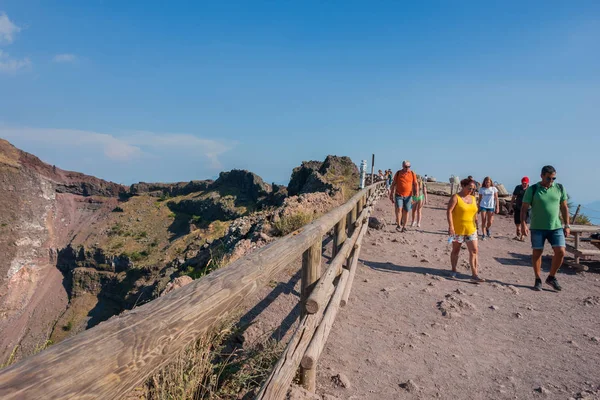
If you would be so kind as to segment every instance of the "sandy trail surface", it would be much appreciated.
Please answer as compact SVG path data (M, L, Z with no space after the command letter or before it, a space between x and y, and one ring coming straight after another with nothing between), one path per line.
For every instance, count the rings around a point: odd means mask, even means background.
M332 395L340 399L427 399L431 398L458 399L600 398L600 270L596 268L578 274L563 265L557 276L563 287L562 292L555 292L547 285L541 293L530 290L534 278L530 262L530 244L515 241L512 217L496 216L492 240L480 241L480 275L489 281L481 284L468 283L467 250L461 250L459 269L465 281L449 280L449 250L445 209L448 198L431 196L429 205L425 207L422 227L401 234L395 231L392 203L386 197L378 201L373 216L386 220L387 226L382 230L370 230L364 239L359 265L349 304L339 312L319 365L317 394ZM341 388L332 377L341 373L348 378L351 387ZM544 256L543 280L550 266L550 257Z

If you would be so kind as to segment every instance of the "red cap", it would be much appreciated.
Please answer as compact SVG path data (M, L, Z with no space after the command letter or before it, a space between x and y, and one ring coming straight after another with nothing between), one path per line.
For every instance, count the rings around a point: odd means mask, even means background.
M529 183L529 178L526 176L522 178L521 182L524 183Z

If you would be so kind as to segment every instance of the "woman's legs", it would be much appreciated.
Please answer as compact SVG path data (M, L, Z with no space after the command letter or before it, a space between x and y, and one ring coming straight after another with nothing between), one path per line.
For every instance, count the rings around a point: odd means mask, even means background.
M492 236L490 234L490 229L493 223L494 216L494 212L492 212L486 211L487 217L487 223L486 230L488 237Z
M487 216L485 211L481 211L480 213L481 219L481 235L484 236L485 236L486 230Z
M417 205L417 226L420 227L422 218L422 211L424 203L424 200L420 200Z
M466 242L468 250L469 250L469 256L470 264L472 272L472 276L478 276L478 243L475 239L474 241L470 241Z
M418 202L417 204L413 205L412 210L412 215L411 226L415 226L416 222L416 215L418 206Z
M458 242L454 241L453 243L452 241L452 249L450 257L451 259L452 272L456 272L457 271L457 267L460 249L462 244Z

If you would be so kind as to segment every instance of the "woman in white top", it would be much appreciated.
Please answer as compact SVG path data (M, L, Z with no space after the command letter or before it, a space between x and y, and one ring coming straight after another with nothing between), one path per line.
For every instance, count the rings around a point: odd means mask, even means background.
M494 213L499 213L498 189L494 187L492 179L489 176L484 178L481 188L479 190L479 210L481 217L482 240L485 240L487 234L487 238L491 238L491 228L494 217Z

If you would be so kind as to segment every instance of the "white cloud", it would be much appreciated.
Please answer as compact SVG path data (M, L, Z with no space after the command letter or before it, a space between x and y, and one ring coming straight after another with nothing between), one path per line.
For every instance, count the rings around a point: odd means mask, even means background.
M27 69L31 67L31 62L29 58L17 59L10 57L8 53L6 53L0 50L0 73L15 73L20 70Z
M87 131L66 129L23 128L12 128L0 126L0 136L10 140L19 139L19 141L32 142L49 146L72 147L79 150L86 148L100 149L106 158L115 161L127 161L139 157L142 153L141 149L131 145L111 135Z
M10 20L5 12L0 12L0 44L9 44L13 42L16 34L21 31L21 28L17 26Z
M207 160L210 168L218 169L222 167L218 157L232 148L235 143L227 143L216 140L201 138L188 134L170 134L147 132L135 132L122 136L117 136L89 131L66 129L22 128L7 127L0 124L0 136L10 141L16 141L17 146L29 143L46 148L69 149L75 154L96 154L100 153L110 162L124 162L145 160L152 163L159 159L191 158L198 161Z
M53 61L59 63L71 63L76 61L77 60L77 56L73 54L66 53L64 54L58 54L53 57Z
M218 157L222 154L230 150L236 143L227 143L215 140L202 138L189 134L159 134L151 132L139 131L130 134L121 139L132 145L157 151L164 150L162 151L175 150L182 151L203 156L209 160L212 168L219 169L222 167Z

